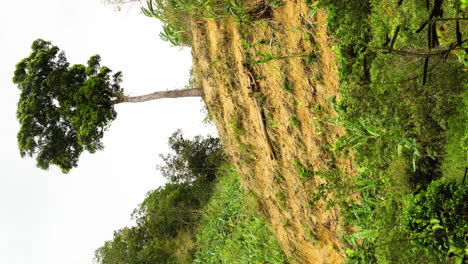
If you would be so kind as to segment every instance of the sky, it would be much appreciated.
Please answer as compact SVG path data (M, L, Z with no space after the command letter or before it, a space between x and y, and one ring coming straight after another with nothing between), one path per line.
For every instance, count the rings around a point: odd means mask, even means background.
M166 99L143 103L116 105L118 116L103 138L105 149L94 154L83 154L80 159L79 167L64 175L54 167L45 172L37 168L33 158L21 158L17 147L16 136L19 126L16 116L16 107L20 92L11 80L15 64L29 55L32 42L38 38L50 41L66 53L68 60L71 64L85 64L90 56L100 54L102 59L101 64L123 73L123 86L127 95L139 95L161 90L183 88L188 79L192 61L190 49L173 47L159 38L160 24L156 19L148 18L141 14L138 5L125 7L120 12L98 0L22 0L18 1L4 1L0 8L0 88L2 92L0 99L0 263L17 264L79 264L92 263L95 250L113 237L113 231L131 224L130 214L143 200L147 192L164 184L164 178L156 171L156 165L161 162L158 155L168 153L167 139L176 129L181 128L185 136L189 138L199 134L216 134L215 128L203 124L202 102L200 98Z

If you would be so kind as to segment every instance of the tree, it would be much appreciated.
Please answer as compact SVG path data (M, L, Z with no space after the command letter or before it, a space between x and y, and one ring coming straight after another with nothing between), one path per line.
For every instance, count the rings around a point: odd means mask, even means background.
M203 92L200 88L166 91L162 91L135 97L125 96L121 86L122 72L113 73L108 67L100 65L100 55L91 56L86 66L79 64L71 66L67 61L64 52L60 52L59 48L46 41L39 39L33 42L31 54L16 65L13 80L21 92L17 110L17 117L20 123L20 129L18 133L18 144L21 156L35 156L39 168L48 169L51 164L58 166L65 174L77 165L80 154L85 150L92 153L103 148L101 140L105 131L117 115L114 109L115 104L127 102L141 102L163 98L194 97L202 96Z
M191 183L167 184L147 193L145 200L134 211L131 218L135 220L135 226L122 228L114 233L114 238L95 251L95 262L102 264L145 264L150 263L154 264L191 263L195 252L195 236L201 215L200 211L209 200L212 192L212 185L203 182ZM176 247L182 244L184 249Z
M177 130L169 139L169 145L175 154L160 155L164 162L159 168L163 176L173 183L192 182L196 180L209 181L213 181L217 171L225 159L225 155L218 138L214 138L210 136L204 138L200 136L196 136L192 141L184 138L180 130Z

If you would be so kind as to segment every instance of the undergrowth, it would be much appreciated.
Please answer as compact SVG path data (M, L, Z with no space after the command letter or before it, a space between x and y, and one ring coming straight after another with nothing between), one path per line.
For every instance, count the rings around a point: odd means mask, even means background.
M346 234L348 263L463 263L467 259L466 193L460 190L466 190L467 152L467 71L465 54L460 55L467 47L467 9L461 6L461 1L397 1L359 0L347 1L323 0L319 3L328 10L328 26L336 41L342 98L339 102L333 102L339 120L347 132L334 147L334 156L346 156L353 152L355 162L359 167L359 173L352 181L340 183L349 195L359 193L360 201L353 201L343 198L337 200L348 225L360 227L358 232ZM413 210L423 210L428 213L424 215ZM321 188L330 192L337 191L332 188ZM447 202L451 206L439 207Z
M239 181L239 177L233 168L229 168L225 174L220 178L212 198L202 213L202 217L199 231L197 235L197 243L200 249L196 252L194 263L289 263L281 250L278 243L272 233L267 227L265 220L261 218L257 212L255 200L243 191Z

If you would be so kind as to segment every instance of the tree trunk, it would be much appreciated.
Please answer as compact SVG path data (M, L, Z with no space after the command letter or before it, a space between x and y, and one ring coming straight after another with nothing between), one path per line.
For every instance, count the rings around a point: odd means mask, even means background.
M160 91L144 95L138 96L127 96L123 95L116 99L111 101L111 104L115 104L128 102L135 103L149 101L158 99L169 98L192 97L199 97L203 96L203 90L200 88L195 88L191 89L185 89L165 91Z

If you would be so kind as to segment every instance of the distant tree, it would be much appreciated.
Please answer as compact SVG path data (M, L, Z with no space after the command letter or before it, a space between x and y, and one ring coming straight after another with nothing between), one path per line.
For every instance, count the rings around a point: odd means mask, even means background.
M106 241L103 246L95 251L95 255L94 262L101 264L165 264L176 263L173 254L173 244L171 240L148 239L139 227L126 227L114 232L114 240Z
M177 130L169 139L169 145L175 154L160 155L164 162L159 168L163 176L173 183L190 182L197 180L208 181L213 181L215 178L216 172L221 165L225 158L224 152L221 146L219 139L209 136L204 138L200 136L196 136L193 140L185 139L182 134L181 130Z
M191 244L179 235L183 233L190 235L189 240L195 241L196 228L200 218L200 211L210 198L212 185L204 183L183 183L179 184L168 184L148 193L145 199L133 213L132 217L137 224L132 227L126 227L114 232L114 238L95 251L95 261L100 264L114 264L118 263L127 264L153 264L189 263L187 259L192 259L195 251L194 244L183 253L177 248L176 244Z
M85 150L92 153L103 148L101 140L104 132L117 115L114 109L115 104L127 102L141 102L163 98L198 97L203 95L202 89L198 88L180 90L162 91L135 97L125 96L121 87L122 73L118 72L112 75L110 69L105 66L100 66L100 55L94 55L88 61L87 66L78 64L72 66L68 63L64 53L47 41L39 39L33 42L31 54L16 65L13 81L21 91L17 112L17 117L20 123L20 130L18 134L18 144L21 156L36 156L37 166L43 169L48 169L51 164L57 166L65 173L77 165L80 154Z

